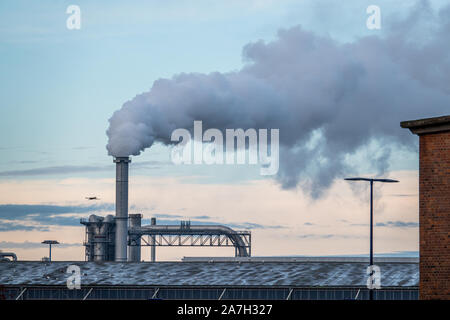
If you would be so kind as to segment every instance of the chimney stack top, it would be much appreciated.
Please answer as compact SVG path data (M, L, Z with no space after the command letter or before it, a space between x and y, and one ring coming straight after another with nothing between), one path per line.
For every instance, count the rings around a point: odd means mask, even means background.
M128 163L132 162L131 161L130 157L114 157L114 158L113 162L116 163L124 162Z

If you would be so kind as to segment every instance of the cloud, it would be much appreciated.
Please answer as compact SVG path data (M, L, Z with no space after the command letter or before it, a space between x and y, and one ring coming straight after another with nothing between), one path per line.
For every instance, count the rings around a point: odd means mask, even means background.
M27 176L50 175L59 175L79 173L94 172L113 170L113 166L49 166L51 167L33 168L35 169L16 170L4 171L0 172L0 176L8 177L11 176Z
M74 166L68 165L66 166L53 166L37 168L20 170L14 170L4 171L0 172L0 177L32 176L49 175L64 175L81 173L98 172L114 172L114 165L96 166ZM172 164L171 162L155 161L142 161L140 162L133 163L133 168L139 169L140 168L157 168L161 165L168 165Z
M39 161L35 160L21 160L17 161L11 161L10 163L28 164L33 163L39 163Z
M102 204L86 206L69 206L47 205L36 205L14 204L4 204L0 206L0 231L49 231L48 226L56 225L59 226L80 226L80 218L77 216L70 216L70 214L88 214L102 212L114 211L114 204ZM21 220L21 222L15 221L16 220Z
M414 228L419 227L419 223L417 222L394 221L387 221L385 222L379 222L375 224L376 227L380 227L397 228ZM351 226L359 226L357 227L363 226L365 227L369 225L367 224L351 224Z
M419 257L419 251L396 251L391 253L387 253L375 254L379 256L396 257Z
M353 235L348 235L330 234L303 234L296 237L303 239L329 239L333 238L346 239L362 238L364 237Z
M5 248L26 249L31 249L44 248L48 246L48 245L43 244L40 242L28 242L30 241L20 242L0 241L0 248ZM83 245L79 243L61 243L57 245L55 245L62 248L73 247L79 247Z
M153 214L154 217L161 218L183 218L183 216L174 214Z
M382 222L376 223L376 226L379 227L400 228L415 228L419 227L419 223L415 222L394 221L388 221L386 222Z
M31 218L31 220L39 222L40 224L47 225L68 226L80 226L80 217L66 216L37 216L39 217L35 217Z
M172 165L174 164L170 161L159 161L153 160L151 161L147 161L133 162L133 168L159 168L156 166L167 165Z
M251 230L252 229L280 229L285 228L284 226L276 225L265 225L248 222L245 222L241 223L226 223L225 225L233 228L240 229L247 229Z
M90 146L77 146L79 147L74 147L71 149L76 150L84 150L93 149L96 147Z
M0 205L0 219L5 219L14 220L23 217L34 217L55 215L73 213L82 213L111 211L115 209L114 204L106 204L100 204L85 206L71 206L49 205L44 205L34 204L30 205L26 204L4 204Z
M383 255L387 256L392 255L390 256L399 257L419 257L419 251L415 251L412 250L408 251L396 251L392 253L386 253Z
M0 232L15 231L31 231L48 232L49 228L45 226L35 225L28 225L18 222L8 222L0 221Z
M198 219L211 219L211 217L204 215L200 215L202 216L194 216L191 218Z

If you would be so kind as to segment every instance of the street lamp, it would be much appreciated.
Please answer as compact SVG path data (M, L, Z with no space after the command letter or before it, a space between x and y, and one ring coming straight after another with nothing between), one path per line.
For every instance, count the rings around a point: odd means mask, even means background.
M350 181L363 181L370 182L370 266L373 266L373 183L376 182L391 183L395 183L399 182L398 180L388 179L381 179L365 178L357 177L355 178L345 178L345 180ZM373 288L369 288L369 299L373 301Z
M51 252L52 244L59 244L59 242L55 240L46 240L41 243L43 244L48 244L49 246L49 261L50 263L52 259L51 258Z

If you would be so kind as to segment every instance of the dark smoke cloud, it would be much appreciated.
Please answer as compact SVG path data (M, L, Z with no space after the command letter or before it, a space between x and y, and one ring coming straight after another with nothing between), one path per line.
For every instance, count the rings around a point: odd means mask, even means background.
M408 131L399 128L400 121L445 114L450 111L450 42L448 36L450 29L450 6L433 13L427 1L420 1L407 18L393 22L383 30L384 36L366 36L349 43L341 43L329 37L320 36L299 26L279 31L277 39L271 42L258 41L246 45L243 50L245 65L239 72L202 74L198 73L180 74L170 79L158 79L150 90L125 103L111 118L107 134L109 138L107 149L110 155L117 156L137 155L155 142L170 143L171 132L178 127L192 130L193 120L203 120L203 130L210 128L280 128L280 170L276 178L283 188L302 187L315 197L319 196L336 178L353 171L354 167L347 158L375 139L384 148L372 156L374 172L383 173L387 168L391 148L405 147L415 149L414 138Z

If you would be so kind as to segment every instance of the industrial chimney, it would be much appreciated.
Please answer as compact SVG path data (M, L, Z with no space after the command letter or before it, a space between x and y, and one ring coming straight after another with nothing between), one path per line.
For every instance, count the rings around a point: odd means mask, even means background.
M117 157L113 160L116 164L116 215L115 220L116 224L115 253L115 261L120 262L127 262L127 249L128 227L128 165L131 161L129 157Z

